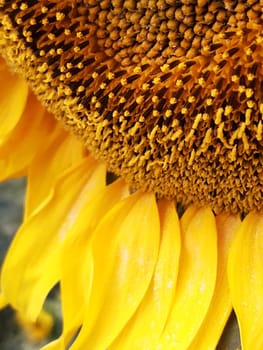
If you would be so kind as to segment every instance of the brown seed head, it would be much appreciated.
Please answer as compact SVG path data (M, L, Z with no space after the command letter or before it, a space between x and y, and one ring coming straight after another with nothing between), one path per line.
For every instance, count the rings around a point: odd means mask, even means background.
M134 187L153 191L160 197L175 198L186 203L210 204L215 211L246 212L253 210L263 211L263 119L263 65L263 0L237 1L179 0L92 0L58 1L53 0L1 1L0 3L0 50L13 69L24 75L42 102L71 130L82 139L93 154L107 163L108 169L123 177Z

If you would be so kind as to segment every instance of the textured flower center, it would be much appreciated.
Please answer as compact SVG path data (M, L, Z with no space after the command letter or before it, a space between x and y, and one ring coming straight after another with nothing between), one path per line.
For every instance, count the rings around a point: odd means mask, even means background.
M107 163L108 169L125 178L133 187L153 191L160 197L175 198L185 203L194 202L211 205L215 211L244 212L263 209L263 154L262 150L263 78L263 1L149 0L107 0L41 1L1 1L0 22L0 50L14 69L25 76L40 99L71 130L82 139L93 154Z

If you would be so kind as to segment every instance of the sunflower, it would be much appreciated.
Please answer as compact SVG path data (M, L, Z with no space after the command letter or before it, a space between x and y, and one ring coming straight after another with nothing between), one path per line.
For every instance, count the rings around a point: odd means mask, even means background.
M59 282L63 316L63 331L60 338L46 346L44 350L82 349L205 350L215 349L230 312L234 309L239 325L243 350L263 349L263 215L263 139L263 78L263 4L261 0L210 1L206 0L141 0L9 1L1 0L0 5L0 51L8 66L2 60L0 73L1 84L0 101L3 118L0 128L0 152L1 180L26 174L28 180L24 219L8 251L1 273L1 303L9 303L29 320L36 320L51 289Z

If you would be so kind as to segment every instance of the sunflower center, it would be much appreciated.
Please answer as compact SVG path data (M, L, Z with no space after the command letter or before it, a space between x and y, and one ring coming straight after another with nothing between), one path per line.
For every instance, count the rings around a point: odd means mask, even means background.
M186 203L194 202L211 205L215 211L246 212L253 210L263 211L263 151L263 127L262 123L263 107L262 91L263 87L263 3L259 0L218 1L198 0L112 0L40 1L2 1L0 11L0 50L14 69L25 76L40 99L71 130L82 139L93 154L106 162L110 170L123 177L135 188L153 191L160 197L175 198Z

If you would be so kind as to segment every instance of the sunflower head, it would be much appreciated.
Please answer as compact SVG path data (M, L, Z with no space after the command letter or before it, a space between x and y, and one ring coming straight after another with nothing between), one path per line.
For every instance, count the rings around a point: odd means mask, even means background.
M233 306L237 316L244 350L263 348L262 326L263 322L263 274L262 261L263 233L262 139L263 131L262 67L263 51L263 0L208 1L204 0L77 0L55 1L42 0L14 1L0 0L0 51L13 71L19 73L20 77L8 74L0 61L0 81L6 83L0 94L0 104L4 117L0 129L0 162L4 159L0 179L27 173L28 183L24 220L9 250L1 271L1 303L9 303L35 325L48 293L56 284L60 284L63 319L63 335L44 349L65 349L72 345L72 349L214 349ZM40 101L72 134L66 133L28 90L28 82ZM106 182L107 169L122 178L116 181ZM183 214L179 218L175 206L183 205Z
M210 204L215 211L246 212L253 210L262 211L262 127L263 102L262 97L262 48L263 44L262 25L262 5L260 1L215 1L135 0L33 1L2 1L0 36L2 54L25 76L40 99L58 118L63 120L67 128L80 137L94 155L107 163L108 169L122 177L134 188L155 192L158 197L175 198L185 203Z

